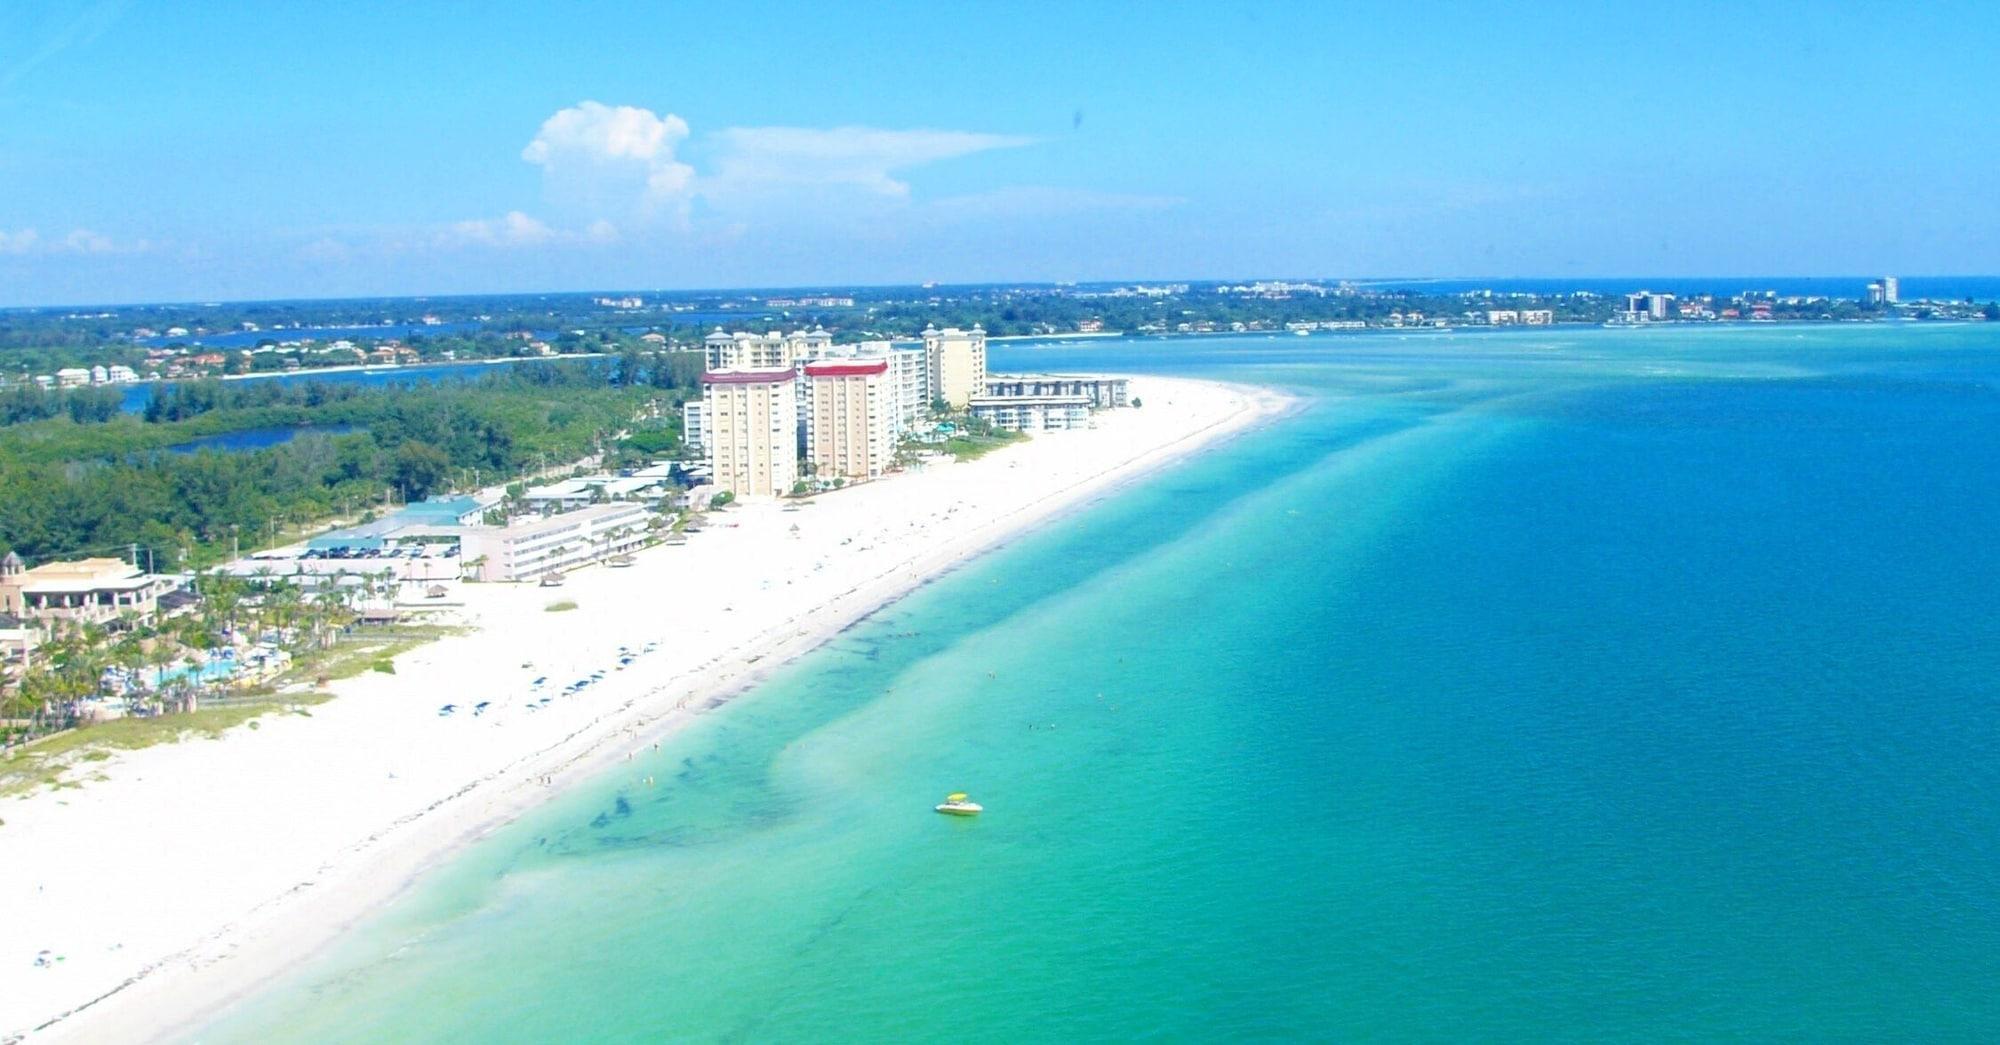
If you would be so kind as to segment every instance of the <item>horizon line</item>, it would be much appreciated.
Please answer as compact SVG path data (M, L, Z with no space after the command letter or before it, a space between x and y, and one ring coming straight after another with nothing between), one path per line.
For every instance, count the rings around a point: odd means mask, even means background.
M454 301L508 297L563 297L594 294L726 295L807 292L830 293L843 290L877 291L902 289L929 290L992 288L1084 287L1174 283L1205 285L1279 281L1371 286L1491 281L1496 282L1626 281L1643 290L1645 282L1747 280L1878 280L1884 274L1838 273L1745 275L1724 273L1677 275L1442 275L1350 276L1266 275L1226 277L1125 277L1079 280L1030 280L905 282L664 287L600 287L565 289L507 290L442 293L352 294L316 296L195 299L115 302L89 301L0 304L0 312L29 312L56 309L214 308L223 306L429 300ZM1932 273L1896 276L1900 281L2000 279L2000 272L1990 273Z

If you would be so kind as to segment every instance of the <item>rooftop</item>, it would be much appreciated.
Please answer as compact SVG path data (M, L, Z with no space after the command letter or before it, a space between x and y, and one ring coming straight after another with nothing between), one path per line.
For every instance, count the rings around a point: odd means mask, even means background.
M486 529L466 531L466 536L491 537L511 539L529 536L555 529L567 528L606 517L613 517L633 513L645 514L647 510L641 505L631 502L585 506L569 512L521 521L502 529Z
M147 574L134 566L116 558L92 558L82 560L48 563L31 569L20 575L17 582L23 591L42 593L75 593L106 590L127 591L142 589L157 583L161 578Z
M971 396L967 405L971 408L988 407L1015 407L1037 405L1051 405L1068 406L1081 405L1086 407L1090 406L1090 397L1082 395L1054 394L1011 396Z
M805 371L808 377L833 377L874 375L886 373L889 365L886 359L835 362L818 362L806 364Z
M482 510L490 504L473 495L446 496L406 505L393 516L407 523L450 523L467 514Z
M740 369L707 371L702 376L702 383L707 384L764 384L788 382L794 380L795 374L791 368L772 368L770 369Z

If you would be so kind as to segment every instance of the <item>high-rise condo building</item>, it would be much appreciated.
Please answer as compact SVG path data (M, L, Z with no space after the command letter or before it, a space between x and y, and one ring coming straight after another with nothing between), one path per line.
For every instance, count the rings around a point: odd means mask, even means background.
M887 357L812 362L804 366L810 404L807 437L807 459L812 463L815 476L822 480L875 478L884 473L892 463L895 447L897 389Z
M683 443L688 447L699 450L706 449L706 427L707 406L705 398L701 400L691 400L683 404Z
M762 335L746 331L728 332L719 328L704 338L705 361L707 369L768 369L793 365L796 361L823 358L833 349L832 335L822 327L811 330L796 330L789 334L774 330Z
M923 332L929 375L930 392L934 399L942 399L953 409L964 409L973 397L982 394L986 371L986 335L982 328L975 326L969 332L950 327L942 331L928 326Z
M740 498L786 496L799 478L797 428L799 412L794 368L773 368L711 370L703 374L707 454L714 484Z

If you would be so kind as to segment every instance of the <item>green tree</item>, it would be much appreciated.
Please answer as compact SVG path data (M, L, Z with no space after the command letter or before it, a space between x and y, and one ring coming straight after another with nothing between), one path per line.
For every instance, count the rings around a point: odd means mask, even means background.
M403 443L397 450L391 478L406 501L416 501L428 496L451 470L451 459L446 453L430 443L414 440Z

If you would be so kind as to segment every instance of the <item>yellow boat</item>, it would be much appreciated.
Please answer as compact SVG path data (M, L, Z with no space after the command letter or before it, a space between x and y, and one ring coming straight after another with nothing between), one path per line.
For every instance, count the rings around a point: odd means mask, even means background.
M983 806L970 801L966 792L949 794L944 802L935 806L935 811L942 814L958 816L974 816L983 812Z

